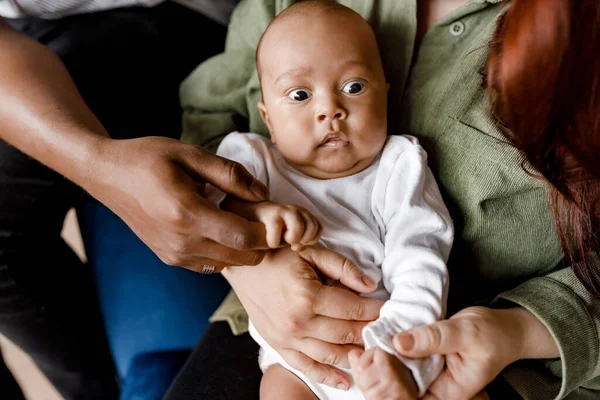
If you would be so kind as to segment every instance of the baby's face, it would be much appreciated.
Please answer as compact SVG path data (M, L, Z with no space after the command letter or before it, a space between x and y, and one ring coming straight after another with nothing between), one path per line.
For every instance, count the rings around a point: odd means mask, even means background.
M328 179L351 175L363 170L373 161L384 145L387 132L387 93L388 89L375 40L366 22L357 16L334 13L325 13L318 15L301 14L290 16L273 26L263 41L260 52L261 78L264 101L258 104L263 117L270 131L272 140L289 163L305 174L321 179Z

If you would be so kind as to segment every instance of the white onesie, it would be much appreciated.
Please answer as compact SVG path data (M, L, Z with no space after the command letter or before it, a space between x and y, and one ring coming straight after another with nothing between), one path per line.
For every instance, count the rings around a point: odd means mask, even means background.
M386 300L378 319L364 328L363 337L366 348L378 346L390 354L395 354L410 369L422 395L442 370L444 359L439 356L411 360L399 357L390 341L395 334L419 325L430 324L444 318L448 286L447 262L453 239L453 225L433 176L427 165L427 155L413 136L390 136L380 154L370 166L355 175L335 179L321 180L306 175L292 167L269 140L257 134L243 134L235 132L228 135L220 145L217 154L239 162L254 176L269 188L272 202L298 205L308 209L323 225L321 244L351 259L378 283L377 290L365 296ZM277 362L298 376L308 385L319 399L364 399L355 383L347 392L312 381L305 375L289 366L250 323L250 334L261 347L259 361L262 371Z

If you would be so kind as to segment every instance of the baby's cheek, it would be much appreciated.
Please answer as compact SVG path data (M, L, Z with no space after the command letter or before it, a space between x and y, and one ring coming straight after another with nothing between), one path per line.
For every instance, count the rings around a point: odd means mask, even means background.
M311 150L309 141L305 138L301 138L295 139L294 135L291 135L284 140L283 140L278 143L277 147L286 160L290 161L295 164L303 164L310 159L311 155Z
M370 140L371 140L370 146L373 152L375 153L379 153L383 148L385 144L387 138L387 134L385 131L381 131L377 133L370 136Z

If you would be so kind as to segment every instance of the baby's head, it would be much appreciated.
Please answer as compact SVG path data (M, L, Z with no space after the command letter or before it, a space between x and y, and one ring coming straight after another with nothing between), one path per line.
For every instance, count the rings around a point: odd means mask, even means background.
M261 38L257 51L257 67L262 86L263 100L258 104L262 117L270 132L272 140L289 163L305 174L321 179L330 179L354 174L368 167L384 146L387 133L387 85L374 33L366 21L354 11L335 2L320 0L304 0L286 9L273 20Z

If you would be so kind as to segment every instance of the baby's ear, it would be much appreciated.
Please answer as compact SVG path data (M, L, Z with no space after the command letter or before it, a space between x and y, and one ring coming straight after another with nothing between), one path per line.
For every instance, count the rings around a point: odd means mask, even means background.
M263 101L262 100L257 103L258 110L259 108L260 115L262 119L266 125L269 131L272 143L275 144L276 142L274 134L267 109Z

